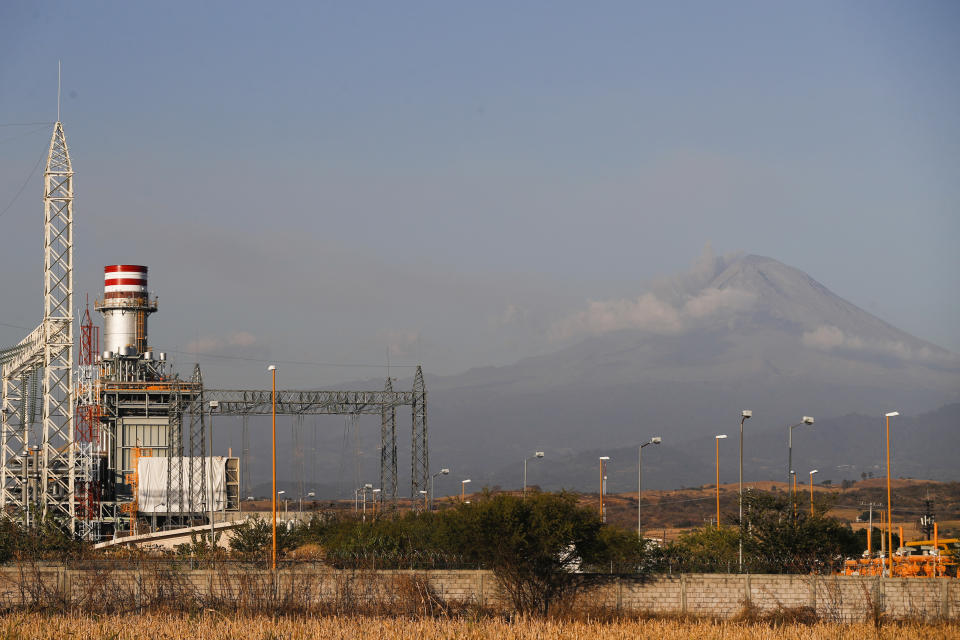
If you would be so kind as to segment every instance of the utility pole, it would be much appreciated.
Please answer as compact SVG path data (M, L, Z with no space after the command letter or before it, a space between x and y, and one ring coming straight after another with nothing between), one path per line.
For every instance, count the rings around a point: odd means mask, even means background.
M935 519L932 506L933 502L930 498L928 494L924 502L924 513L921 517L920 522L920 529L924 536L925 541L933 538Z
M873 507L882 507L882 503L875 503L871 502L865 503L861 501L860 506L867 506L869 511L867 535L867 548L868 556L872 556L872 542L873 520Z

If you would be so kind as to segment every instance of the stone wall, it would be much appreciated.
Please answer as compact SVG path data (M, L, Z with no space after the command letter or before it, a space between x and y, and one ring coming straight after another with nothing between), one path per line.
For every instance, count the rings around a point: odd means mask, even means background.
M0 568L0 610L42 604L85 606L84 602L123 601L137 606L165 597L193 598L195 602L252 602L293 598L306 605L325 603L398 603L406 597L426 598L500 608L510 605L491 571L339 571L322 568L281 569L275 581L271 572L232 566L215 570L128 569L100 572L26 566ZM679 614L726 618L736 616L748 606L759 613L804 607L812 609L823 619L840 622L862 621L881 613L890 618L947 619L960 620L960 579L943 579L792 575L681 574L643 578L635 576L596 576L597 584L580 598L592 606L657 614ZM425 584L430 585L430 595L422 592Z

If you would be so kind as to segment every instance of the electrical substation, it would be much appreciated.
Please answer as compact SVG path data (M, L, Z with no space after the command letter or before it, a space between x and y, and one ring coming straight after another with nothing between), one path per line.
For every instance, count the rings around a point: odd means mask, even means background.
M157 298L149 292L147 266L115 263L104 267L104 290L93 306L103 317L102 335L87 306L81 317L74 305L74 173L61 121L54 124L44 175L44 314L42 322L16 345L0 350L2 377L2 429L0 433L0 516L30 524L49 517L83 539L101 541L126 535L207 524L215 512L238 511L241 498L241 475L248 461L247 417L262 415L380 415L380 500L385 508L396 508L398 500L397 412L400 407L411 407L411 499L430 489L426 395L422 369L418 365L410 391L395 391L389 375L382 391L225 390L205 387L199 363L186 378L173 370L164 352L150 344L147 318L158 309ZM213 457L207 434L213 414L243 417L244 447L240 457ZM75 323L79 323L79 344L75 339Z

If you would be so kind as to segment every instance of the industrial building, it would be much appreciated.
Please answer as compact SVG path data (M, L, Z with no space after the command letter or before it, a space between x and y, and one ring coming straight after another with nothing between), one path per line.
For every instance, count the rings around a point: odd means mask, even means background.
M381 416L380 499L388 509L398 500L396 420L398 407L411 406L412 427L410 496L430 490L425 383L418 365L410 391L395 391L389 376L382 391L221 390L205 388L199 364L186 379L168 365L166 354L149 343L148 317L158 310L157 298L148 289L148 267L134 264L112 264L104 267L104 290L93 306L103 317L103 337L87 306L82 318L74 318L73 263L74 173L61 121L54 124L44 176L44 318L40 325L18 344L0 350L2 405L0 412L0 515L30 525L40 518L52 518L73 534L96 542L126 535L207 524L220 512L240 509L240 458L210 456L206 435L212 413L243 417L246 439L247 417L261 414ZM79 319L79 344L73 328Z

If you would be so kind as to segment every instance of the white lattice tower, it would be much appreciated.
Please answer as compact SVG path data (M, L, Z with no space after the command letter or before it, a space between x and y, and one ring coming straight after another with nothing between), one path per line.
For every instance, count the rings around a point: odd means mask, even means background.
M12 349L6 351L2 367L2 411L0 415L0 514L14 516L25 513L29 503L39 503L44 514L50 513L73 524L75 511L73 502L74 490L73 331L72 321L73 283L72 256L73 250L73 173L62 125L57 121L51 138L44 180L44 321ZM30 381L38 372L42 380L42 421L40 435L32 431L32 406L35 400ZM28 496L24 460L37 445L40 439L37 467L32 474L37 493Z
M74 397L73 361L74 355L73 310L73 172L62 124L57 121L51 140L44 178L45 241L44 250L44 330L42 424L42 499L44 512L69 517L72 527L75 514L74 494L75 490Z

